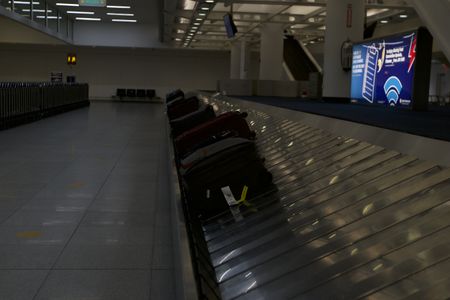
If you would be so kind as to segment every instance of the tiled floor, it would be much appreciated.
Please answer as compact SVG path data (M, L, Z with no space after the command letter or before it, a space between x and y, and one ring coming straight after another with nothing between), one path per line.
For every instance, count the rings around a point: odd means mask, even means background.
M130 103L126 104L94 102L89 109L82 109L5 131L0 132L0 299L174 299L174 279L171 235L170 204L166 196L167 178L162 162L165 158L163 151L166 140L162 105Z

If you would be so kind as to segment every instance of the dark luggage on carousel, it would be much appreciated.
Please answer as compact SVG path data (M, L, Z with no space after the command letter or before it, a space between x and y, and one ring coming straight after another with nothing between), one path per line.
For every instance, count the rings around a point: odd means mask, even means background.
M191 168L200 162L212 156L219 154L220 152L233 147L243 147L249 144L253 144L254 142L248 139L236 137L229 137L206 146L198 149L180 161L180 174L183 175Z
M191 129L216 117L213 107L210 105L202 105L198 110L188 114L182 117L172 120L170 123L172 129L172 133L173 137L175 137L184 132Z
M175 144L179 157L185 157L186 154L194 151L199 148L203 141L205 141L215 136L219 136L225 133L230 132L239 137L250 139L255 137L255 132L251 131L245 119L247 115L246 113L234 112L229 112L223 114L192 129L178 136L175 140Z
M196 97L193 97L181 100L180 100L175 103L171 105L168 105L167 110L167 112L169 120L171 120L179 118L196 111L200 108L200 100Z
M184 92L180 89L178 89L174 91L167 94L166 97L166 102L170 102L175 100L184 98Z
M250 141L227 148L217 153L202 160L190 168L183 176L185 185L189 195L188 205L190 210L199 215L201 219L209 218L228 210L230 206L227 200L231 193L234 200L239 201L245 185L248 189L246 199L251 199L267 191L273 187L272 182L272 174L265 169L262 159L258 156L254 142Z

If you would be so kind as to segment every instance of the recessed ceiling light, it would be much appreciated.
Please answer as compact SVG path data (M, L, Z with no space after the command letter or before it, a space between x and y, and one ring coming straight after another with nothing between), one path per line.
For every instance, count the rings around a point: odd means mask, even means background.
M114 16L131 16L131 17L135 15L132 13L107 13L107 15Z
M196 18L196 21L202 21L204 19L200 18Z
M214 0L207 0L204 2L209 3L214 3Z
M181 39L179 38L175 38L175 41L181 41Z
M210 9L209 7L201 7L201 10L205 10L206 11Z
M381 20L380 23L385 24L389 22L386 20Z
M205 15L206 17L206 13L204 13L200 12L199 15L200 16L204 17Z
M56 16L47 16L47 19L55 19L59 18ZM37 19L45 19L45 16L41 15L36 16ZM60 18L58 19L62 19L62 17L59 17Z
M399 15L400 18L408 18L408 15L404 14Z
M132 7L130 6L120 6L110 5L105 6L108 8L123 9L129 9Z
M45 10L43 9L33 9L33 12L36 13L45 13ZM30 12L30 9L22 9L23 12ZM52 10L48 10L48 13L52 13Z
M95 12L81 11L67 11L67 14L78 14L89 15L93 15L94 13Z
M72 7L79 7L79 4L69 3L56 3L57 6L61 6Z
M29 6L30 2L31 1L14 1L14 4L25 4L23 5L28 4ZM41 3L37 2L33 2L33 5L38 5ZM8 1L9 5L11 2L12 1Z
M192 24L198 26L202 24L198 22L194 22L196 23L194 23Z
M81 17L77 17L74 19L84 21L101 21L101 18L95 18Z
M134 19L112 19L112 22L122 22L131 23L135 23L138 21Z

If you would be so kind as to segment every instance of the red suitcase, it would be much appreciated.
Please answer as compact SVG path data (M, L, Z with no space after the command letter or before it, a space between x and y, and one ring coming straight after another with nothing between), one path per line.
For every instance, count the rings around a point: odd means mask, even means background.
M176 119L184 116L190 113L197 111L200 107L200 102L198 98L196 97L193 97L185 99L179 100L172 104L173 105L168 105L167 109L167 113L170 120Z
M219 135L223 132L230 131L236 133L236 137L241 137L249 139L255 137L255 132L251 131L245 119L247 115L246 113L234 112L227 112L188 131L182 134L175 139L176 148L180 157L189 152L195 151L196 145L200 145L203 140L215 135Z

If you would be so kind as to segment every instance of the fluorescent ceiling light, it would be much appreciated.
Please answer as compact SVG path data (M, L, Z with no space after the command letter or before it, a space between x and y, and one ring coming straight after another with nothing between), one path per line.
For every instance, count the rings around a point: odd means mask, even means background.
M14 1L14 4L21 4L25 5L28 4L29 6L30 2L31 1ZM41 3L37 2L33 2L33 5L38 5ZM11 1L7 2L10 3L11 3Z
M193 25L198 26L202 23L196 22L194 23L193 24Z
M95 18L81 17L77 17L74 19L84 21L101 21L101 18Z
M45 13L45 10L43 9L33 9L33 12L41 13ZM30 12L30 9L22 9L23 12ZM48 13L51 13L52 11L53 10L48 10Z
M196 18L196 21L202 21L204 19L200 18Z
M138 21L134 19L112 19L112 22L122 22L135 23Z
M209 3L214 3L214 0L207 0L204 2Z
M116 16L131 16L131 17L135 15L132 13L107 13L107 15Z
M67 14L75 14L90 15L94 15L94 12L82 11L67 11Z
M119 6L111 5L107 5L107 8L123 9L129 9L132 7L130 6Z
M181 41L181 39L179 38L175 38L175 41Z
M41 15L35 16L37 19L45 19L45 16ZM49 16L46 18L51 19L57 19L57 16ZM62 17L59 17L59 19L62 19Z
M61 6L72 7L79 7L79 4L71 3L56 3L57 6Z
M386 20L381 20L380 23L385 24L389 22Z
M207 15L205 14L207 13L199 13L199 16L203 16L202 17Z
M402 14L398 16L401 18L406 18L409 16L405 14Z
M206 11L210 9L209 7L201 7L201 10L205 10Z

